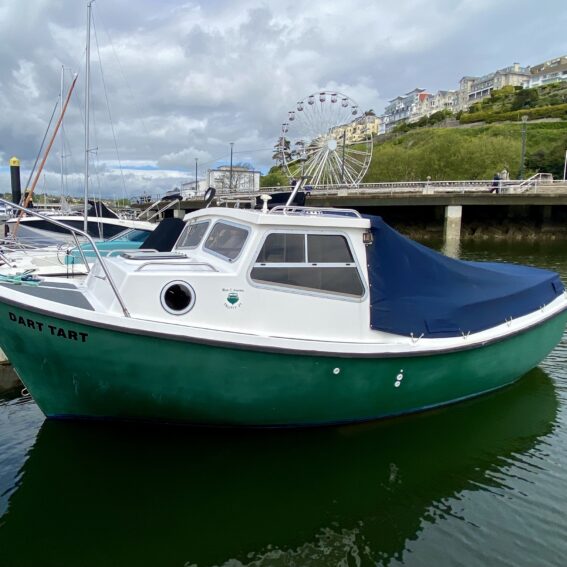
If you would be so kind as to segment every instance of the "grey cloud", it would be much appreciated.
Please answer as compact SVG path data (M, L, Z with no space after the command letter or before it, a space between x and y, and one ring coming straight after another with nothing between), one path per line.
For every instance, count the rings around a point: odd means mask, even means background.
M97 34L93 38L93 141L102 191L119 192L124 182L129 192L166 190L192 174L195 156L204 169L215 165L215 158L227 159L230 143L259 169L271 167L271 150L288 111L301 98L325 88L346 92L364 108L380 112L388 99L419 86L433 90L455 88L463 74L482 74L516 61L532 64L567 51L564 31L567 17L561 0L535 5L528 0L493 2L486 0L391 0L338 3L318 0L272 3L256 0L194 2L141 0L97 0L93 7ZM83 69L85 5L77 1L29 1L24 12L17 0L4 0L0 13L0 150L3 160L16 153L29 169L34 159L59 90L59 69L62 63L80 72L80 82L65 121L67 169L77 175L68 185L80 190L83 155ZM157 164L164 172L127 171L123 180L107 164L117 162L115 144L124 164ZM59 142L47 164L49 187L57 185ZM103 86L98 61L97 38L106 82ZM115 139L106 108L106 95L110 103Z

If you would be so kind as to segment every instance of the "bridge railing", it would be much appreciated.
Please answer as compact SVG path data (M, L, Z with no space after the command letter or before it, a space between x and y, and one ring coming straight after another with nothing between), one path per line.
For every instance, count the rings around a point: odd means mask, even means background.
M490 192L511 194L537 190L541 186L548 188L565 186L564 181L553 181L551 174L538 174L527 180L501 180L495 183L492 179L484 180L432 181L364 183L348 188L343 185L331 185L319 186L311 188L307 185L306 189L311 195L320 197L331 196L352 196L418 194L439 194L454 193L458 194L473 193L486 193ZM243 201L264 193L289 192L293 190L293 186L279 186L275 187L264 187L259 190L248 192L217 193L218 202L223 202ZM200 201L203 197L197 197L190 200Z

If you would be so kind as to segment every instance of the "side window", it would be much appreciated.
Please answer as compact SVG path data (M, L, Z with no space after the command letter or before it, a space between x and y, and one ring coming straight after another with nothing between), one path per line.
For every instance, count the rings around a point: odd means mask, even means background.
M204 245L205 249L230 261L234 260L240 253L248 236L249 231L245 228L219 221L214 225L207 238Z
M341 235L333 235L311 234L307 235L308 251L308 262L323 263L352 263L354 260L345 237Z
M277 286L298 288L354 297L362 297L365 289L345 236L333 234L299 234L271 233L266 239L251 272L251 279L259 283Z
M210 223L209 221L205 221L201 222L190 224L185 228L183 233L176 248L194 248L198 246L202 239Z
M305 235L299 234L271 233L266 239L256 262L265 263L288 263L305 262Z

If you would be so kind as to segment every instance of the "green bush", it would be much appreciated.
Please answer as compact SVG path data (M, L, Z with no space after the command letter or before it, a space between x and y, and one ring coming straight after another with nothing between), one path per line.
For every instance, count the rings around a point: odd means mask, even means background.
M516 92L510 108L512 111L521 109L526 108L532 108L536 105L539 98L539 93L537 89L533 88L527 88Z
M460 122L464 124L482 121L490 123L500 121L509 121L518 120L525 115L531 120L542 118L558 118L567 119L567 104L551 105L508 112L495 113L489 112L479 112L472 114L463 114L460 118Z

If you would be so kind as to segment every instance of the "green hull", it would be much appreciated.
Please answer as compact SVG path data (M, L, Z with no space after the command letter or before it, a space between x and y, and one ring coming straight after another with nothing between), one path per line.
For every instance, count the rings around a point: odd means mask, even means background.
M479 348L422 356L373 358L306 355L231 348L129 333L71 322L0 303L0 342L28 390L47 417L75 417L152 420L212 425L249 426L281 426L310 425L369 420L423 410L481 394L510 384L539 363L561 339L567 318L567 311L524 332Z

